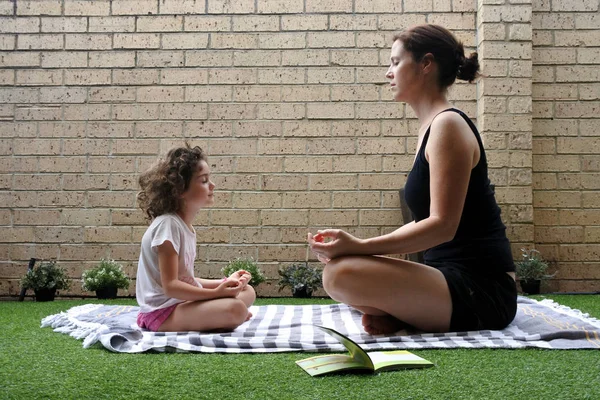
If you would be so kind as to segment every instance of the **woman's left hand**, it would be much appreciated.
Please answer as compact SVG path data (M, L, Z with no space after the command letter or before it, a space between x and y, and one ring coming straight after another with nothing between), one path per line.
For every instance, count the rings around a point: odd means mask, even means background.
M330 241L316 241L314 236L310 233L308 233L308 242L312 252L316 255L319 260L325 264L332 259L342 256L357 254L357 250L363 241L342 230L338 229L317 230L317 234L324 238L330 238Z

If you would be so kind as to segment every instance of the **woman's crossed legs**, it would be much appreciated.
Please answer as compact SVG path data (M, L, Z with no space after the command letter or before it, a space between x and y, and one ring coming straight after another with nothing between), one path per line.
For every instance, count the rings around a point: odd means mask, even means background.
M349 305L364 313L362 322L366 332L370 334L382 334L396 332L407 324L428 332L443 332L449 330L452 312L451 296L444 275L436 269L422 264L387 257L373 256L348 256L331 260L325 266L323 276L324 289L332 299Z

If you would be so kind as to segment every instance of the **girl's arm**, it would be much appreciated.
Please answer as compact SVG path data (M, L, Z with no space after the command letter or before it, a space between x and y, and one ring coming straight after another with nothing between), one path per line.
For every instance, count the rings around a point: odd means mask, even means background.
M213 287L207 288L200 288L182 281L178 279L178 255L170 241L166 241L158 247L158 252L159 266L161 277L161 283L165 294L169 297L187 301L192 301L207 300L226 297L236 297L241 289L241 285L234 281L230 280L221 283Z
M388 234L368 239L358 239L345 232L333 229L318 231L325 236L333 237L333 241L325 243L313 243L309 235L309 241L314 251L329 258L333 258L345 255L373 255L414 253L428 249L450 240L454 237L460 221L468 187L470 175L478 145L475 136L460 115L453 113L444 113L434 120L426 150L429 156L430 176L430 216L418 222L411 222Z

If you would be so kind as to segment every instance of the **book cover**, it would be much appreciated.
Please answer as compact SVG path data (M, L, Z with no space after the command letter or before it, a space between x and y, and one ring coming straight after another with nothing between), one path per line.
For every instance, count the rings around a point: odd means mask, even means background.
M433 363L405 350L366 352L356 343L344 335L332 329L316 325L315 326L336 339L349 351L350 355L332 354L316 356L297 361L296 364L298 365L311 376L318 376L336 372L353 372L372 373L398 369L421 368L432 367Z

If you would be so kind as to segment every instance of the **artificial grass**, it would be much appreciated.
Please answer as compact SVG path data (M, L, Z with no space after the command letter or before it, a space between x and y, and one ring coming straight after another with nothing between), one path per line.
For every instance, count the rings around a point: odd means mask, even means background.
M132 399L187 398L212 399L464 399L600 399L600 353L596 350L523 350L489 349L415 350L413 352L435 363L435 368L387 372L374 375L338 375L312 378L294 364L296 360L308 357L308 353L260 354L155 353L137 354L118 354L109 352L99 345L83 350L81 341L39 326L42 318L80 304L101 301L87 300L59 300L49 303L19 302L0 302L0 399L44 398L53 399ZM562 304L587 312L600 319L600 295L553 296L546 296ZM324 304L332 302L326 299L257 299L257 305L274 304ZM106 304L136 304L130 298L102 302Z

